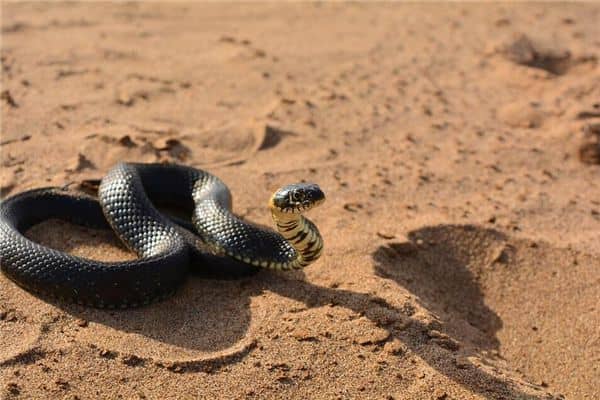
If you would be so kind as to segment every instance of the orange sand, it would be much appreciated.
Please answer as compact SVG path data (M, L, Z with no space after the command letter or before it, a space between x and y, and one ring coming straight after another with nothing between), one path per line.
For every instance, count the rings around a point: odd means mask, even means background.
M227 182L235 196L235 212L250 220L270 224L266 201L275 187L304 179L321 184L329 200L311 215L325 237L324 257L301 273L263 272L243 280L211 281L192 276L173 298L145 308L123 311L102 311L38 299L0 275L0 397L7 398L131 399L219 398L344 399L542 399L549 398L600 399L600 353L600 157L593 138L600 122L599 8L598 4L426 4L174 4L2 3L2 107L0 192L3 197L31 188L99 178L119 160L174 161L210 170ZM102 260L131 258L112 234L49 220L27 233L33 239L62 250Z

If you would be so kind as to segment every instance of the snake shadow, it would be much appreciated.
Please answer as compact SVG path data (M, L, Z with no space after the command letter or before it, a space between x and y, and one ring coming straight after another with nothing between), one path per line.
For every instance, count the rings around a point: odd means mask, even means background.
M380 247L372 254L375 275L392 280L412 293L423 306L438 316L440 321L425 322L414 317L414 308L408 303L398 308L379 296L342 289L323 287L305 281L303 273L285 274L268 271L234 280L215 280L192 276L178 293L166 300L140 309L108 311L58 303L54 303L73 316L107 326L119 331L191 351L214 352L234 346L248 337L253 318L252 299L268 291L304 303L308 308L328 306L342 307L369 318L374 324L390 333L388 340L398 339L412 352L439 372L485 398L505 398L532 399L537 398L524 393L511 383L493 376L465 359L470 355L480 355L484 350L498 349L499 343L495 334L502 326L502 321L485 303L483 293L477 281L477 269L481 260L468 249L473 245L485 252L491 242L504 239L503 233L474 226L443 225L423 228L409 233L409 242L396 242ZM445 347L444 342L438 343L449 356L440 357L439 352L431 352L432 329L460 343L459 349ZM380 316L391 314L398 316L391 321ZM459 355L463 361L459 367L454 361Z
M375 273L379 276L392 280L415 295L420 304L438 316L440 320L425 322L413 317L415 311L409 302L398 308L379 296L338 289L321 287L301 280L288 280L278 276L265 275L257 284L263 284L261 290L269 290L283 296L302 302L309 308L330 305L347 308L370 319L377 326L390 332L389 340L398 339L411 351L439 372L475 393L487 398L500 399L539 399L521 391L516 385L491 375L481 368L471 363L467 357L491 350L499 350L499 342L495 334L502 326L502 321L496 313L485 304L483 292L477 280L477 276L489 252L493 252L495 244L507 238L500 232L471 225L438 225L409 232L409 242L397 242L379 247L372 255ZM441 358L438 352L431 352L432 342L449 354ZM478 251L474 253L470 251L472 245L477 246ZM439 332L436 337L431 337L432 330ZM389 319L390 313L396 314L397 318ZM417 243L427 243L423 247Z
M136 342L142 337L148 338L157 345L166 344L164 350L190 354L197 352L202 354L215 352L229 348L245 338L252 319L250 310L251 292L247 287L256 270L244 266L246 273L216 274L211 269L223 268L229 271L241 269L239 262L214 262L208 269L199 264L202 260L195 259L187 280L173 296L145 307L123 310L95 309L41 296L39 297L78 319L99 324L82 327L78 335L87 335L86 330L111 338L104 344L121 346L129 340ZM59 251L86 256L101 254L111 254L119 259L136 257L128 251L110 229L94 229L57 219L41 222L25 234L34 241ZM139 341L140 346L146 345Z

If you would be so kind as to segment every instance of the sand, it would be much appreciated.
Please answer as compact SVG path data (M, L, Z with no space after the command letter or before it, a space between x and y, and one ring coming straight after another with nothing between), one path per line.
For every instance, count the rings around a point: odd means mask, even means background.
M119 160L178 162L210 170L231 186L235 211L248 220L270 225L266 202L272 191L283 184L304 180L318 182L327 194L327 203L310 214L324 236L326 249L320 261L297 273L262 272L244 279L221 281L192 276L174 297L149 307L123 311L104 311L39 299L0 275L0 392L2 398L135 399L215 398L350 399L600 399L600 131L599 8L598 4L353 4L329 3L262 4L2 3L1 195L5 197L30 188L71 183L74 191L83 180L99 178ZM49 220L27 232L30 238L61 250L101 260L118 260L132 257L111 233Z

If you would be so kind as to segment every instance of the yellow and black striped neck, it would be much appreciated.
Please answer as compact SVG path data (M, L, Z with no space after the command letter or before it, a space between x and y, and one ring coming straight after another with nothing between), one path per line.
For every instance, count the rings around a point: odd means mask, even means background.
M278 269L299 269L305 267L318 259L322 252L323 248L323 240L316 226L309 220L300 214L282 213L272 209L272 215L278 231L287 242L293 247L296 252L296 258L283 265Z

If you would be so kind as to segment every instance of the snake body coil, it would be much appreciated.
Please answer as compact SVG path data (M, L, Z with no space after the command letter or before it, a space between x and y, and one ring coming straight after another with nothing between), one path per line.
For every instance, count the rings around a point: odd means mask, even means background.
M86 195L73 194L57 188L36 189L13 196L0 204L0 267L7 276L21 286L36 293L60 298L95 307L122 308L139 306L168 296L184 281L190 264L210 275L224 276L252 271L259 267L284 270L302 268L318 258L324 245L316 226L300 214L324 201L324 196L318 186L311 184L296 184L283 187L274 194L269 203L279 233L244 222L231 212L231 193L220 179L204 171L177 165L120 163L103 178L98 191L98 200ZM26 238L22 233L32 226L49 218L57 218L96 228L112 228L125 245L138 255L139 259L123 262L102 262L78 257L45 247ZM175 206L191 215L191 224L168 217L156 208L155 203Z

